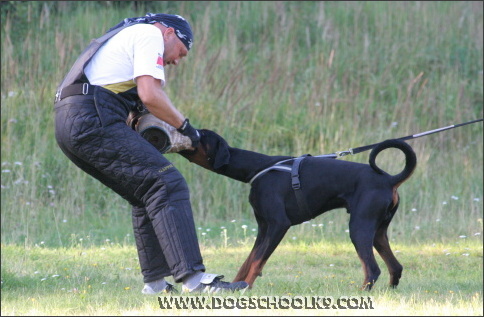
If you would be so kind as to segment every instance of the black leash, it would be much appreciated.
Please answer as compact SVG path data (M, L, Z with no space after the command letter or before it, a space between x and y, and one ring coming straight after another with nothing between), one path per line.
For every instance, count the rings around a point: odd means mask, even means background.
M463 123L449 126L441 128L420 133L404 137L397 139L398 140L403 140L401 141L418 138L424 136L451 129L470 124L483 121L484 120L483 118ZM373 144L360 147L354 148L352 148L346 151L335 152L334 155L335 154L339 157L361 153L361 152L369 150L375 147L375 146L380 143L377 143Z

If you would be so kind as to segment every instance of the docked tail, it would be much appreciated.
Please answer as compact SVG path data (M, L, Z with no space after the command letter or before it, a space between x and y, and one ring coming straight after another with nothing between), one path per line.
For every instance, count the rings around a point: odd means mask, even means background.
M390 139L380 143L374 147L370 154L369 161L370 166L379 174L383 174L385 172L376 165L375 160L378 154L382 151L389 148L396 148L401 150L405 155L406 162L403 171L396 175L392 176L393 184L394 186L402 183L410 177L416 167L417 161L416 155L410 145L403 141L395 139Z

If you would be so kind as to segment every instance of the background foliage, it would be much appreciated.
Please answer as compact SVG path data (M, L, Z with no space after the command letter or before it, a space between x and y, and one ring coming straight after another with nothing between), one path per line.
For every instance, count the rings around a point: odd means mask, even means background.
M198 127L216 130L233 146L273 155L325 154L425 131L483 117L483 29L482 2L254 2L58 1L30 2L2 1L1 81L2 243L33 244L43 240L55 245L66 245L73 234L103 241L105 237L122 242L131 231L130 209L126 202L75 167L57 148L53 131L53 99L57 85L88 42L125 17L143 15L147 12L180 13L191 22L196 42L188 57L177 68L169 69L167 91L177 107ZM402 204L389 233L399 240L444 239L461 234L469 235L482 231L482 124L475 124L410 141L418 155L419 165L413 177L401 187ZM215 226L235 220L255 224L247 198L250 185L235 182L192 165L179 155L168 154L189 182L197 226ZM323 223L331 222L344 237L348 217L345 212L333 211L314 220ZM387 171L399 171L403 163L394 154L383 154L380 163ZM343 159L367 163L367 152Z

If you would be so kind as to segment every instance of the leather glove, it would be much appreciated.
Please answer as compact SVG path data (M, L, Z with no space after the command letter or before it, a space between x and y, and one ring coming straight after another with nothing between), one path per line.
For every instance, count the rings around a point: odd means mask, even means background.
M192 147L196 149L198 145L200 140L200 134L198 130L192 127L190 123L188 117L183 123L181 127L176 130L181 133L183 135L189 137L192 142Z

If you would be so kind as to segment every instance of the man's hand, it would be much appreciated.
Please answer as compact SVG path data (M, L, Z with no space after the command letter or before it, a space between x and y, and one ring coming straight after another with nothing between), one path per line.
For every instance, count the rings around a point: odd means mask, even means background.
M198 146L200 139L200 134L198 130L192 127L190 123L188 118L183 122L182 126L177 129L177 131L181 133L181 134L190 138L192 142L192 147L195 148Z

